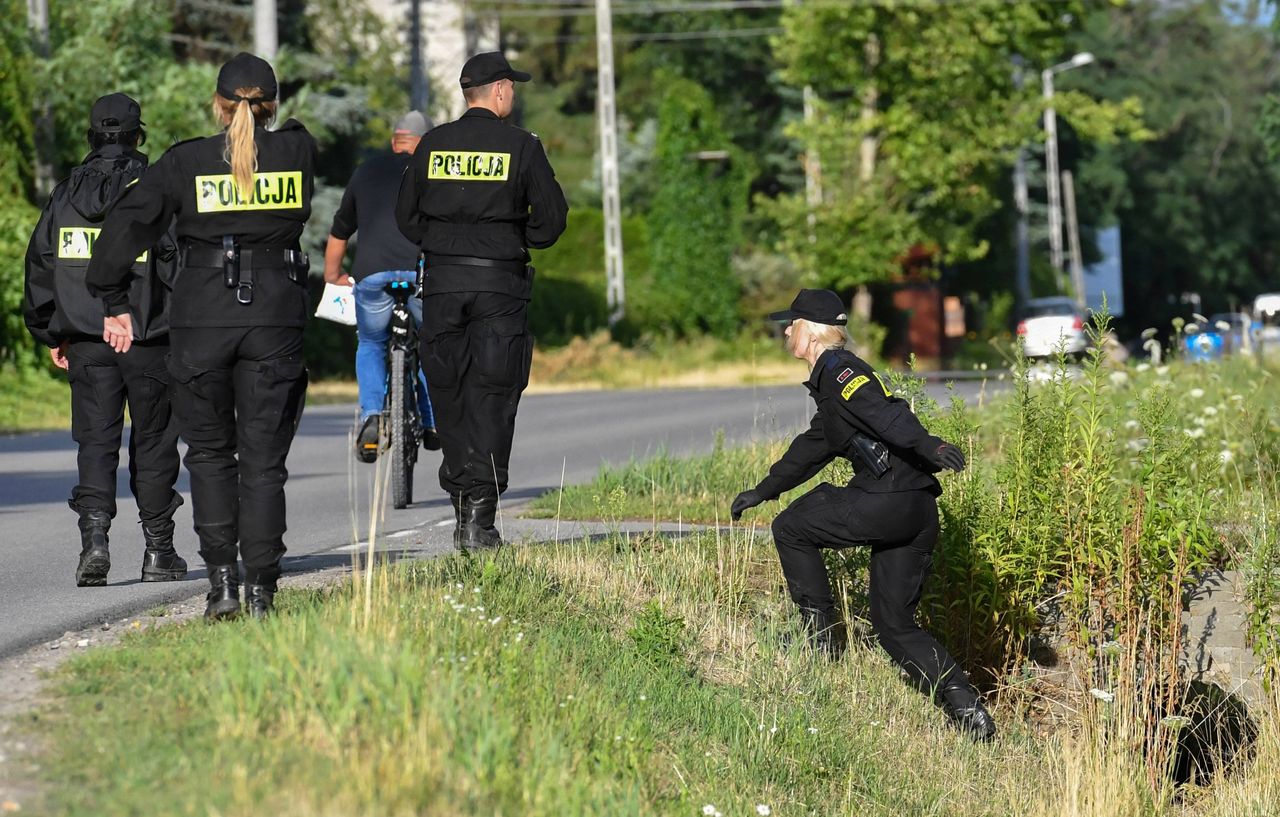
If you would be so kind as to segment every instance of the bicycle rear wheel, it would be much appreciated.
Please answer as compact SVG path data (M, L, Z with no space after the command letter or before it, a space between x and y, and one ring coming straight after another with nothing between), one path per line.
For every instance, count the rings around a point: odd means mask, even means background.
M412 384L412 374L408 370L405 350L393 349L391 353L389 401L390 411L386 421L390 423L390 448L391 488L393 508L400 509L407 507L412 501L413 468L416 461L417 440L411 429L412 417L406 400L416 399Z

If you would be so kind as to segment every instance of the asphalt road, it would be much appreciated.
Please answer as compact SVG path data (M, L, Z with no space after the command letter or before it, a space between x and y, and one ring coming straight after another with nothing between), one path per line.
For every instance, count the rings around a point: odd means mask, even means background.
M0 437L0 658L72 630L133 614L158 604L197 595L206 587L191 523L187 475L183 470L178 487L189 503L179 510L176 546L193 568L184 582L141 584L139 576L143 547L134 504L127 487L126 453L122 451L119 481L119 511L111 535L112 569L107 587L76 588L73 577L80 544L74 516L65 503L76 480L74 444L67 431ZM617 464L665 450L684 453L710 450L720 429L729 441L776 437L806 426L812 407L803 386L732 389L590 392L526 396L521 405L506 503L530 498L562 484L591 480L603 462ZM354 406L326 406L307 409L289 458L288 519L286 570L303 570L349 563L355 516L365 531L374 473L373 466L356 466L349 452ZM388 509L383 529L392 532L450 520L453 510L434 478L440 454L430 451L417 463L414 505L400 511ZM969 381L956 387L967 396L977 395L980 385Z

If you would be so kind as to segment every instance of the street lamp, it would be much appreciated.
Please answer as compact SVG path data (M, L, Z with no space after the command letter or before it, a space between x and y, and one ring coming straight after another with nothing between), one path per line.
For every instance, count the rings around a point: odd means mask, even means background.
M1043 70L1041 75L1045 102L1044 123L1046 134L1047 183L1051 262L1061 281L1064 260L1063 255L1061 197L1056 124L1056 115L1052 102L1054 94L1054 75L1088 65L1096 60L1091 52L1080 52L1067 61Z

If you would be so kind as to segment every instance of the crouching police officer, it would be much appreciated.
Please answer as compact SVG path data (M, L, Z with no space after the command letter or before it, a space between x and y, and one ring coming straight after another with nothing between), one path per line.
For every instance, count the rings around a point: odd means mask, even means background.
M130 317L125 308L127 273L133 258L174 218L183 263L174 287L171 314L173 401L181 435L189 449L184 461L191 475L193 518L211 583L205 617L225 619L240 612L237 542L245 567L245 605L255 618L271 612L284 547L286 460L304 402L307 378L302 359L302 336L307 314L307 257L299 251L299 238L309 214L317 145L302 125L291 119L276 131L267 130L277 111L277 81L269 63L243 52L221 67L212 107L225 132L176 144L123 196L106 221L88 273L89 289L105 301L104 338L120 352L130 348Z
M741 493L732 503L732 518L809 480L837 456L849 459L857 473L844 488L824 483L793 502L774 519L772 530L787 586L815 646L834 659L844 651L845 637L820 549L870 546L870 615L879 643L920 688L936 694L956 726L976 740L991 740L996 726L962 671L943 646L916 624L915 617L939 532L936 498L941 488L934 474L945 468L960 472L967 464L960 450L926 432L905 401L896 397L867 363L847 350L846 316L840 297L827 290L802 290L789 309L769 317L791 322L785 332L789 351L812 368L806 385L818 408L807 431L796 437L787 451L755 488Z
M130 488L137 502L145 544L141 581L168 581L184 578L188 567L173 547L174 513L183 500L174 489L179 467L176 427L171 420L165 357L168 351L168 286L176 263L176 248L161 224L158 246L148 243L123 269L121 306L131 316L134 343L128 354L118 355L102 339L103 303L85 290L85 274L105 215L127 187L138 179L147 165L147 157L135 149L146 140L138 103L122 93L100 97L92 106L87 136L91 151L82 164L54 189L29 243L26 256L24 318L32 337L49 347L54 364L69 371L73 436L77 443L79 480L68 503L79 516L81 553L75 575L78 586L105 586L110 566L108 532L116 512L116 480L126 400L131 418L129 449Z
M476 54L463 66L460 83L469 108L457 121L437 127L422 138L402 179L396 211L400 231L425 252L421 357L431 393L443 455L439 481L452 498L456 515L455 544L462 548L495 547L502 542L494 524L498 497L507 488L509 460L519 397L527 384L533 343L526 324L533 275L527 248L550 247L565 229L568 206L537 136L501 121L514 110L515 83L528 81L531 75L514 70L499 52Z

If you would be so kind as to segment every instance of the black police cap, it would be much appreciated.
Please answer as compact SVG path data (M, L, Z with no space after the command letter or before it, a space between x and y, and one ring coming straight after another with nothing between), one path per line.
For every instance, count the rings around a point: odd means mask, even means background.
M143 123L140 118L140 104L124 93L113 93L98 98L92 106L90 116L90 129L98 133L120 133L138 130Z
M510 79L517 82L525 82L531 80L531 74L515 70L501 52L485 52L474 55L464 64L460 78L460 88L467 89L484 86L502 79Z
M240 52L221 67L217 79L216 92L225 99L238 102L242 99L236 92L241 88L259 88L263 96L255 98L261 101L272 101L276 99L278 91L276 76L270 64L258 56L245 52Z
M802 289L793 301L789 309L776 312L769 315L770 320L787 321L802 319L817 323L840 326L847 326L847 314L843 302L837 294L829 290Z

